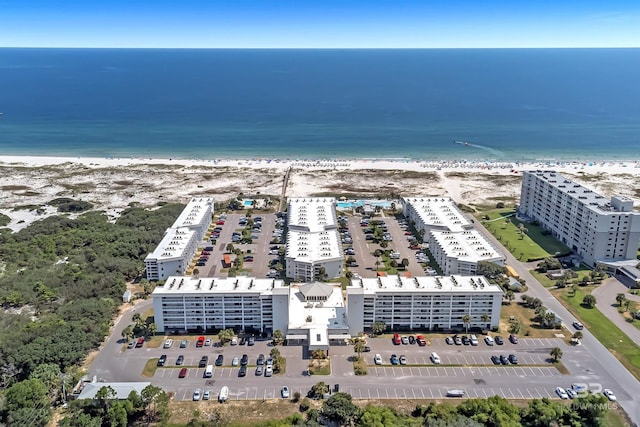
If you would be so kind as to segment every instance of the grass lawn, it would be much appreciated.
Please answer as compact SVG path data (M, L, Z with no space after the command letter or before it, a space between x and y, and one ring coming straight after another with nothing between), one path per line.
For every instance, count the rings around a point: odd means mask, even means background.
M548 277L545 273L540 273L534 270L530 270L530 272L545 288L549 288L555 286L556 280L553 280Z
M165 338L166 337L162 335L158 335L145 339L145 343L144 345L149 348L159 348L164 342Z
M309 373L312 375L330 375L331 373L330 359L317 359L309 361Z
M543 228L531 223L522 222L528 231L523 238L519 233L518 227L521 222L515 218L513 207L505 209L497 209L481 212L476 215L477 219L516 257L522 261L530 261L556 255L556 253L567 254L571 251L564 245L551 236L542 234ZM485 215L489 217L489 220L482 219ZM508 217L509 223L504 222Z
M284 375L286 372L286 358L282 357L280 366L280 370L277 373L277 375Z
M353 364L354 372L356 376L365 375L367 375L367 365L365 356L360 356L359 358L357 357L353 357Z
M640 379L640 348L635 343L596 308L589 309L582 306L581 303L585 295L590 293L592 286L582 288L578 288L576 292L575 296L571 296L567 289L552 290L552 292L593 334L637 379Z
M147 361L144 367L141 375L144 377L148 378L152 378L154 376L157 369L158 368L157 363L159 359L160 358L152 358Z
M518 319L521 326L520 330L516 335L521 336L525 336L533 338L555 338L556 334L563 333L563 330L548 329L539 327L539 325L531 320L535 315L535 310L513 302L508 305L502 305L500 324L500 333L504 335L509 333L510 320L512 316Z

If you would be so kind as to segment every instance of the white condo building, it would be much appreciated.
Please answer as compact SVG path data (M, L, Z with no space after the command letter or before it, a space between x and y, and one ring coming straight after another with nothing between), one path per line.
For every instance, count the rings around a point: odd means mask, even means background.
M483 276L468 276L418 277L387 276L385 277L352 279L347 289L348 324L352 335L371 329L374 322L383 322L392 330L451 330L464 329L463 315L470 315L470 327L490 328L497 327L499 323L503 292L499 286L490 284Z
M336 203L335 198L293 198L288 200L287 214L288 218L288 230L285 255L286 265L286 277L303 282L310 282L318 278L323 267L327 278L341 277L343 270L343 256L340 238L337 230Z
M429 238L429 250L445 275L476 275L477 267L478 262L483 261L491 262L504 267L505 259L477 230L466 230L461 232L439 231L431 231Z
M640 213L633 211L633 202L630 198L619 196L608 199L579 184L572 181L553 171L524 171L523 175L519 213L533 220L537 221L560 241L570 247L587 264L593 267L597 264L614 265L614 263L627 260L635 262L640 241Z
M198 244L204 237L212 219L214 199L201 197L191 199L172 226L166 230L164 237L152 253L145 258L147 279L153 281L164 280L171 276L184 274L191 259L197 250Z
M433 230L456 231L460 231L471 229L473 225L462 213L451 198L445 197L408 197L402 199L404 216L413 223L417 231L424 230L424 241L428 240L429 232Z
M370 329L373 322L384 321L391 330L457 330L465 327L462 317L468 314L471 318L470 327L492 328L498 325L503 291L498 286L489 284L483 276L412 277L391 276L367 279L353 279L347 289L346 305L340 284L316 282L286 284L281 280L244 277L222 278L196 278L192 276L175 276L169 278L163 286L156 287L152 294L155 322L159 332L180 331L216 331L228 328L247 331L271 333L280 329L291 344L309 345L310 349L328 349L330 344L337 343Z

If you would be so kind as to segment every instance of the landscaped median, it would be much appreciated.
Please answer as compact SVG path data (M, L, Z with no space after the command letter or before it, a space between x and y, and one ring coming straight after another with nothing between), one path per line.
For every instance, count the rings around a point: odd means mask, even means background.
M309 375L331 375L331 370L330 359L326 358L327 359L312 359L309 363Z
M597 339L638 379L640 379L640 348L612 322L597 309L584 307L582 303L585 296L590 293L591 287L583 288L578 288L574 291L563 289L555 289L551 291L565 306L568 310L572 312Z

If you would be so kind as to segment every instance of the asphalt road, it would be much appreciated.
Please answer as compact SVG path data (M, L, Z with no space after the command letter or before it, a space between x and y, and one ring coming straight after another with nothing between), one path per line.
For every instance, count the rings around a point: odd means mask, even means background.
M636 424L640 423L640 383L585 327L583 334L582 345L577 348L583 357L577 360L565 355L562 360L572 374L576 376L586 383L591 382L598 382L602 384L602 388L612 388L618 398L618 402ZM554 312L562 319L564 324L569 326L577 319L545 288L529 273L527 267L506 250L477 220L476 228L498 248L502 248L502 252L506 255L507 261L526 282L529 289L527 294L541 299L546 307Z

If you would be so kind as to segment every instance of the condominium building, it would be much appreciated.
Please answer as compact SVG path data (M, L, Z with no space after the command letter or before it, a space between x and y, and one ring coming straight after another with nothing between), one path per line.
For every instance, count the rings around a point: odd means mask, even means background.
M154 251L145 258L147 280L153 281L164 280L170 276L184 274L198 246L199 239L195 231L183 227L176 229L171 228L167 229L163 238Z
M288 230L285 255L286 265L286 277L299 281L310 282L320 277L324 271L324 278L330 278L341 277L343 270L343 254L337 227L336 211L335 210L336 202L334 198L293 198L288 200Z
M212 219L214 199L201 197L191 199L172 226L166 230L165 235L154 251L145 258L147 279L152 281L163 280L173 275L182 275L186 270L192 257L197 249L199 243L204 237Z
M402 199L404 216L412 222L417 231L425 236L424 240L428 240L429 232L433 230L456 231L462 231L472 228L473 224L467 219L457 207L455 203L451 198L445 197L408 197Z
M610 265L616 262L636 259L640 240L640 213L633 211L633 199L621 196L615 196L608 199L577 183L553 171L538 171L523 171L519 213L532 220L537 221L555 237L579 255L585 263L591 266L598 264Z
M280 328L287 323L287 313L280 310L273 311L274 295L280 294L286 304L288 297L288 289L281 280L251 278L247 277L213 278L196 278L192 276L176 276L168 278L164 285L156 287L152 294L155 322L159 332L175 330L181 331L188 330L207 331L231 328L239 330L273 331L274 319Z
M477 230L466 230L461 232L441 231L431 231L429 237L429 250L445 275L476 275L478 262L483 261L492 262L502 266L505 262L505 257L500 254Z
M416 277L389 276L373 278L353 278L346 290L347 295L348 321L350 333L354 335L359 332L371 330L373 322L384 322L390 330L462 330L468 327L493 328L498 326L499 322L503 293L500 286L489 284L483 276ZM466 325L463 319L467 314L471 321Z
M155 321L158 332L181 331L216 331L229 328L240 330L271 333L276 330L281 330L291 344L307 345L312 349L328 349L329 345L342 342L358 333L370 330L374 322L383 321L391 330L455 330L470 327L492 328L498 325L503 291L498 286L489 284L483 276L412 277L389 276L369 279L353 278L347 289L346 305L340 284L318 282L285 284L282 280L260 279L249 277L217 278L196 278L192 276L172 276L161 286L156 287L152 294ZM462 319L465 315L471 316L468 326Z

